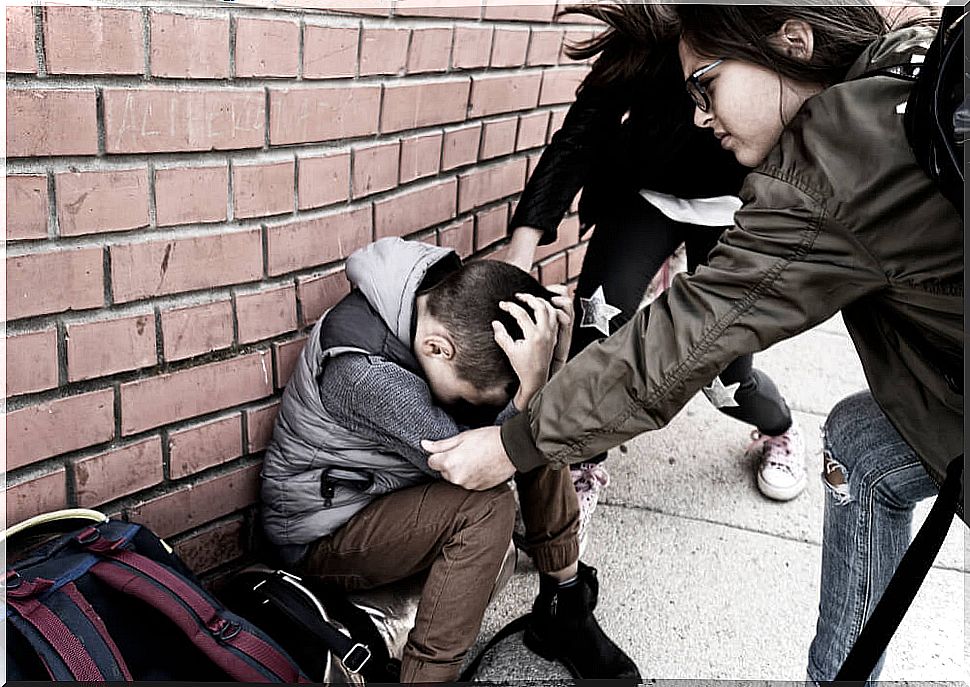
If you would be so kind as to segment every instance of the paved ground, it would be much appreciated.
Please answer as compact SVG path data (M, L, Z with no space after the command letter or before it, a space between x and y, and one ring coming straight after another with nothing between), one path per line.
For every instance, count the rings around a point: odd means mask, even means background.
M817 613L823 488L816 478L796 501L784 505L766 501L757 491L751 466L744 456L747 427L716 412L702 396L697 398L663 431L646 434L629 443L626 452L612 451L608 464L613 479L593 520L593 538L584 560L598 568L602 585L598 617L605 628L632 656L646 679L802 680ZM968 541L963 525L955 525L940 557L893 642L882 679L898 681L970 681L968 669L966 592L970 590L966 553ZM865 386L861 368L841 321L837 318L755 357L757 366L772 375L789 400L806 436L812 471L817 473L821 466L819 429L828 411L838 399ZM560 666L542 660L521 646L521 634L506 641L483 664L478 679L501 681L528 679L569 679ZM486 615L479 646L506 622L528 609L537 588L536 573L522 564L501 599ZM929 503L918 511L925 516Z

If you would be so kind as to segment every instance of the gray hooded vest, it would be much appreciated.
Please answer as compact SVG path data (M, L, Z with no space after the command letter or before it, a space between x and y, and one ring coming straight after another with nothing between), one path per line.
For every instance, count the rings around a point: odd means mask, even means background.
M262 472L263 526L271 542L290 550L334 532L379 495L430 480L434 477L377 443L345 429L330 416L321 402L319 380L327 359L347 352L381 356L420 375L420 370L412 352L412 325L416 293L430 270L452 271L461 264L453 250L388 237L357 251L346 261L346 274L354 290L317 322L298 360L283 395L272 438L266 450Z

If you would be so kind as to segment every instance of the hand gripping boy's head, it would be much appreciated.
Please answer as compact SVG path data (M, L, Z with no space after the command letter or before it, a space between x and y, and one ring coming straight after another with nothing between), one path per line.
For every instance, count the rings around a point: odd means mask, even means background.
M501 301L516 301L515 293L526 293L549 300L555 295L544 288L531 275L512 265L494 260L479 260L465 265L442 280L430 289L419 293L416 300L417 314L413 351L424 373L435 399L445 406L461 404L500 406L506 404L515 392L518 382L508 358L495 341L492 322L497 320L503 324L513 339L523 339L523 333L513 317L498 307Z

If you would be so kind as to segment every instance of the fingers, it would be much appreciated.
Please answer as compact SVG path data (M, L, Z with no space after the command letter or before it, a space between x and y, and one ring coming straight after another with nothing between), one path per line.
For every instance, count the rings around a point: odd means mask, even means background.
M421 441L421 445L424 450L430 453L436 454L451 450L461 443L461 434L435 441L425 439Z
M548 329L554 327L555 317L555 309L548 301L529 294L524 294L520 293L515 295L521 300L529 305L536 315L536 325L540 327Z
M508 357L512 351L515 343L505 327L501 322L493 321L492 324L494 338L498 346L504 351Z
M527 338L536 330L536 323L523 307L515 303L506 301L499 302L499 307L509 313L515 319L523 333Z

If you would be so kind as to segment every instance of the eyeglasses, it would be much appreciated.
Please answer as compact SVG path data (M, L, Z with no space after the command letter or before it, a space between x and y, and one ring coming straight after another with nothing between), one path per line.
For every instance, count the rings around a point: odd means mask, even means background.
M710 97L705 86L699 79L724 61L723 57L695 71L686 79L685 84L687 90L697 107L702 112L706 113L710 111L711 105Z

